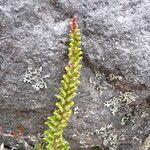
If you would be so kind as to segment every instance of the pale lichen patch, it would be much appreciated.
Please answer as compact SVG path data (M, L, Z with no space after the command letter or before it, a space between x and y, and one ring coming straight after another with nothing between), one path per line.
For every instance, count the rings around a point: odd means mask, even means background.
M99 93L100 97L102 95L104 91L108 89L108 87L113 87L111 85L107 83L105 74L101 73L97 71L95 71L94 76L91 77L90 75L89 79L89 83L92 84Z
M44 80L45 79L49 77L49 75L44 75L43 77L41 73L42 71L42 67L41 67L37 69L30 66L26 71L25 75L23 79L23 82L26 83L30 83L32 86L33 87L37 90L35 91L39 91L41 89L47 88L47 85Z
M123 104L124 107L128 107L128 105L135 101L136 97L134 96L132 92L123 92L125 93L121 92L120 92L118 97L114 97L108 101L107 100L104 104L105 107L109 108L111 112L113 115L114 117L118 111L119 113L119 111Z
M130 122L134 123L135 121L135 120L134 116L130 113L126 114L121 118L121 120L120 124L123 125L124 125Z
M150 133L147 138L145 140L140 150L149 150L150 148Z
M120 104L118 98L114 97L110 100L105 102L104 105L105 107L109 108L111 112L113 115L114 117L117 111L118 113L120 106Z
M119 102L125 102L126 104L127 105L128 105L136 100L136 98L133 93L134 92L123 92L125 93L121 92L120 93L119 97L121 101Z
M108 75L110 76L109 77L110 81L118 80L122 80L122 77L118 75L116 75L112 73Z
M120 140L119 136L117 135L116 130L113 126L113 124L110 124L106 125L102 127L99 129L95 129L94 132L98 137L99 138L103 140L103 145L107 147L109 147L110 150L116 150L118 146L118 140Z
M74 107L73 112L73 114L79 114L79 107L77 106L78 107Z

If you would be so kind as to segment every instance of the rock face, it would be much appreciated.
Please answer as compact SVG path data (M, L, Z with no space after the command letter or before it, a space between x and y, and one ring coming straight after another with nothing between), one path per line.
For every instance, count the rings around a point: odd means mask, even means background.
M55 96L58 92L61 78L64 72L64 67L68 60L67 56L68 36L68 21L74 14L78 16L82 37L82 47L84 54L83 66L81 74L81 82L75 102L74 113L65 132L65 136L71 146L71 150L85 149L89 150L96 145L105 150L139 150L143 143L148 143L146 138L149 137L150 129L150 7L150 2L147 0L85 0L81 1L75 0L11 0L1 0L0 3L0 119L0 144L4 143L7 148L14 148L18 150L31 150L35 140L39 140L45 128L44 122L47 116L51 115L52 111L55 109L54 104L57 100Z

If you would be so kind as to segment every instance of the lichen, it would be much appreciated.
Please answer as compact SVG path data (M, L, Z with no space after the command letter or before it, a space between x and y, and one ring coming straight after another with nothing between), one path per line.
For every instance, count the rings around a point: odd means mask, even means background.
M124 125L130 122L134 123L135 122L135 118L134 117L131 113L128 113L124 115L121 119L121 120L120 124L123 125Z
M94 132L98 137L99 138L103 140L103 145L107 147L109 147L110 150L116 150L118 146L118 138L119 138L117 134L116 135L116 130L114 129L113 124L108 124L110 125L106 125L102 127L99 129L95 129Z
M140 150L149 150L150 148L150 133L147 138L145 140L143 144L144 145L142 145Z
M118 80L122 80L122 77L118 75L116 75L112 73L108 75L110 76L109 77L110 81Z
M134 96L133 92L126 92L128 91L124 92L125 93L122 92L121 91L119 97L121 101L119 102L125 102L126 104L127 105L128 105L135 101L136 100L136 96Z
M73 112L73 114L79 114L79 107L77 106L78 107L74 107Z
M97 71L95 71L94 74L95 75L91 77L90 75L89 79L89 83L95 86L95 88L99 93L100 97L103 93L103 91L107 90L107 88L111 86L111 85L106 82L106 79L105 74L103 74Z
M23 82L26 83L27 83L31 84L33 88L35 88L36 91L39 91L41 89L47 88L46 82L44 80L50 76L48 75L44 75L43 77L41 73L42 71L42 67L41 67L37 69L30 66L28 67L30 68L27 68L25 75L23 79Z
M130 104L135 101L136 97L134 96L132 92L120 92L118 97L114 97L108 101L107 100L104 104L105 107L109 108L111 112L113 115L114 117L118 111L119 113L119 111L122 106L126 107L127 110L129 106L129 104Z
M114 97L108 101L107 100L104 104L105 107L109 108L113 116L115 116L116 112L118 112L120 107L121 107L120 104L119 99L115 97Z

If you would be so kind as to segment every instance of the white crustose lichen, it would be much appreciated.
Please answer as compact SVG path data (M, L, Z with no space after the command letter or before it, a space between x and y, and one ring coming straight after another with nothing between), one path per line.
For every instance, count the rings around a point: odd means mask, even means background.
M109 146L109 149L111 150L115 150L117 149L118 141L118 135L116 134L116 130L114 129L113 124L109 124L104 126L99 129L95 129L94 132L98 137L98 138L102 138L103 140L103 145L105 146Z
M108 101L107 100L104 104L105 107L109 108L111 112L113 115L114 117L115 115L120 109L122 105L125 105L126 108L130 103L134 102L136 98L133 94L132 92L123 92L125 93L121 92L120 92L118 97L114 97Z
M49 77L49 75L45 75L43 76L41 75L42 67L41 67L37 69L30 66L26 71L25 75L23 79L24 82L26 83L30 83L32 86L33 87L37 90L35 91L39 91L41 89L47 88L47 86L44 80L45 79Z

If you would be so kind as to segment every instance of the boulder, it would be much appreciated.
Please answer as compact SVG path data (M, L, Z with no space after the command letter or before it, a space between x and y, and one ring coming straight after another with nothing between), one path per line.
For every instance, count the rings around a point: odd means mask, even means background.
M6 149L27 150L33 149L35 142L41 140L46 126L44 123L47 117L51 115L54 109L56 109L55 104L57 100L55 96L59 90L60 82L64 73L64 68L68 60L68 40L69 29L68 24L71 17L77 14L82 37L83 63L81 74L81 83L79 87L77 95L74 99L75 105L73 108L73 113L69 123L64 133L65 138L70 144L72 150L91 150L91 148L96 146L105 150L138 150L142 147L148 147L147 150L150 146L142 146L149 136L150 130L150 8L149 10L150 2L147 0L121 0L85 0L81 1L75 0L14 0L1 0L0 3L0 119L0 145L4 144Z

